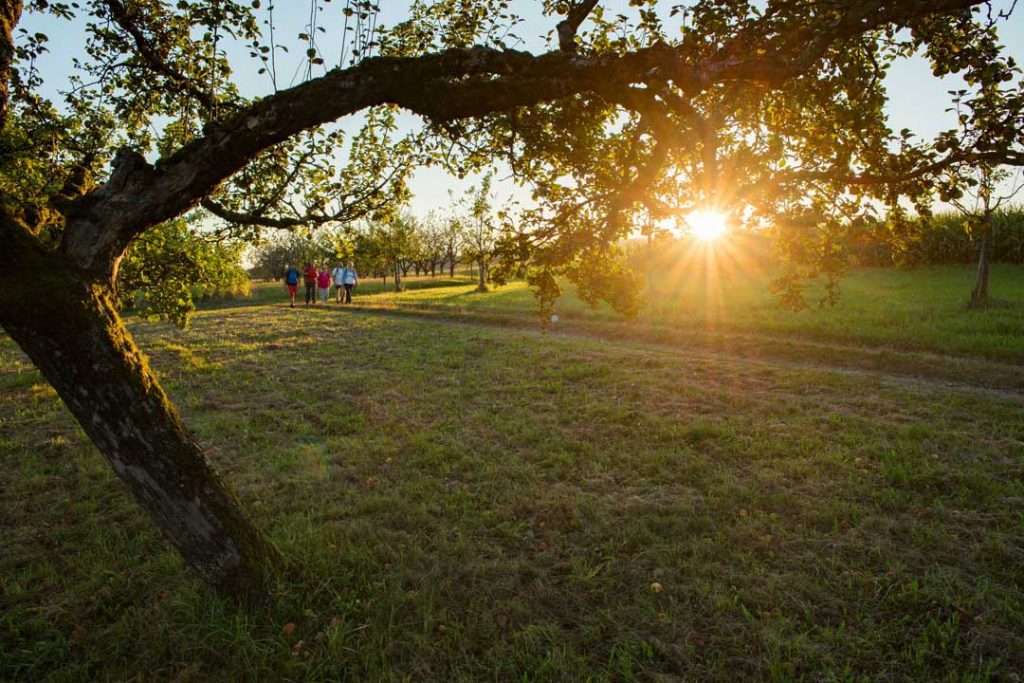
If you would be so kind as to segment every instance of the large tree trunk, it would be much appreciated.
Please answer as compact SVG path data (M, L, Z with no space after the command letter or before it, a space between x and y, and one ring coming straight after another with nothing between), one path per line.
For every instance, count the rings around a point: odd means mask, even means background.
M984 306L988 304L989 298L988 292L989 276L989 253L991 238L991 219L986 215L984 222L980 244L978 265L975 284L972 290L970 304L974 306Z
M24 239L6 243L7 255L0 255L0 281L6 293L0 294L0 324L39 368L104 457L170 541L205 582L248 603L261 598L280 556L241 508L240 503L192 439L113 308L108 287L87 283L71 275L60 256L44 252Z

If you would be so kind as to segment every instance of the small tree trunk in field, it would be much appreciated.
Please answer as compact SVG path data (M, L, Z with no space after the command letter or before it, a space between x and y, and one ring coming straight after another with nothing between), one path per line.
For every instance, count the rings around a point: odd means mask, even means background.
M478 260L477 262L479 278L479 282L476 291L479 292L487 292L488 290L487 282L488 276L488 270L483 260Z
M972 290L970 302L972 306L983 306L987 304L989 299L988 293L989 275L989 253L991 237L991 218L985 215L982 235L980 243L978 264L975 284Z
M398 292L403 291L403 287L401 279L402 275L402 269L399 263L396 260L394 274L395 291Z
M223 592L247 602L261 599L281 556L246 515L234 495L193 440L119 318L107 287L89 284L70 274L62 259L25 242L7 244L8 254L0 256L0 281L5 292L0 293L0 323L44 375L104 457L168 539L203 580Z
M449 270L450 278L454 279L455 275L455 260L453 256L449 262Z

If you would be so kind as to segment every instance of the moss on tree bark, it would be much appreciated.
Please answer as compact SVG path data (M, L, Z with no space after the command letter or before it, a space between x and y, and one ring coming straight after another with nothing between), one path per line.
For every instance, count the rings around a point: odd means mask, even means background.
M117 314L108 287L77 278L59 255L45 251L33 244L30 234L14 226L0 261L0 278L5 293L0 294L0 324L46 377L104 457L185 560L205 582L245 602L259 601L282 558L242 509L239 502L189 433Z

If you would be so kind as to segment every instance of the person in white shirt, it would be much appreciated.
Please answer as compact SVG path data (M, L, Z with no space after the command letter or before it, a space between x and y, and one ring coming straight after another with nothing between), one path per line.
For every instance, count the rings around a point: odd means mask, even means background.
M331 270L331 275L335 287L336 303L341 303L341 294L344 282L344 277L346 270L342 265L341 261L338 261L336 267Z
M358 283L358 277L352 261L349 261L342 275L342 281L345 292L345 299L344 303L352 303L351 293Z

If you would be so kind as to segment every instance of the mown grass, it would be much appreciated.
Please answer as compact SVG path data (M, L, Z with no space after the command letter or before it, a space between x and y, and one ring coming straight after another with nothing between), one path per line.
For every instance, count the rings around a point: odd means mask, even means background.
M709 269L704 261L663 274L655 284L655 295L649 296L634 326L666 327L717 334L751 334L893 348L901 350L982 356L995 359L1024 362L1024 266L996 264L992 272L992 294L998 304L984 311L965 309L975 271L969 266L945 266L910 269L856 269L842 279L840 301L834 306L819 306L820 284L810 284L807 294L808 308L798 311L784 310L768 288L771 273L728 266L728 262ZM410 280L408 292L380 292L379 281L358 290L357 303L364 306L427 310L451 314L520 316L535 322L537 306L525 284L518 281L484 296L473 293L476 284L445 279L433 288L428 280ZM579 300L568 286L555 308L562 322L581 321L622 323L621 318L604 303L593 309ZM262 303L283 300L283 289L278 285L258 285Z
M1024 401L1011 393L741 359L719 354L377 315L331 306L308 310L266 305L200 312L187 333L156 323L132 326L197 437L275 543L296 562L266 608L246 613L213 595L187 573L35 371L6 338L0 344L0 452L8 472L0 481L0 680L121 680L1013 680L1024 672Z

